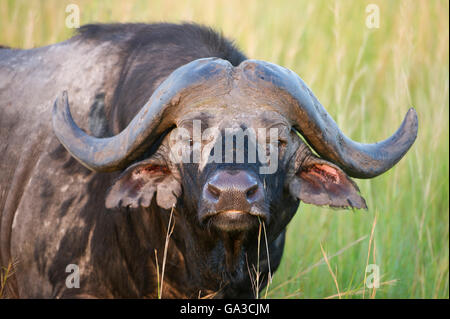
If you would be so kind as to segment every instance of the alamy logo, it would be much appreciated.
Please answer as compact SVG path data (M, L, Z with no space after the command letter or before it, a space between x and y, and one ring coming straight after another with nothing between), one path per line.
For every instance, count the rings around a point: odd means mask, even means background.
M70 273L66 278L66 279L65 283L67 288L80 288L80 278L79 269L78 265L74 264L68 264L66 268L66 273Z
M380 286L380 270L378 265L374 264L368 264L365 271L367 275L365 283L366 287L370 289L373 288L379 288Z
M248 128L244 130L241 128L226 128L223 130L224 134L216 127L207 128L202 132L200 120L194 120L192 132L184 128L175 128L170 135L170 161L177 163L198 163L202 167L208 163L257 163L257 158L262 165L259 169L261 174L271 174L275 173L278 167L278 128L270 128L267 136L267 128L258 128L256 132L254 128Z
M366 6L366 10L365 10L367 14L366 21L366 27L370 29L376 28L380 28L380 10L377 4L370 4Z
M68 15L67 15L65 20L65 24L67 28L79 28L80 26L80 10L78 5L74 4L69 4L68 6L67 4L65 11Z

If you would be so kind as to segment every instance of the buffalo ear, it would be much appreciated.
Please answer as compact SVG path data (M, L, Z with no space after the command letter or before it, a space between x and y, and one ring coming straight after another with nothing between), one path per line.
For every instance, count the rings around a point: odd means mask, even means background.
M308 162L303 165L295 175L289 186L289 190L292 196L306 203L322 206L324 205L332 207L345 208L350 208L367 209L364 198L360 196L358 186L338 167L324 160L312 156Z
M133 165L126 169L115 182L108 192L105 203L106 208L112 208L129 207L133 208L144 207L149 207L156 192L156 202L158 206L165 209L169 209L176 204L177 198L181 193L181 186L172 175L169 169L165 166L158 165L147 161L143 161Z

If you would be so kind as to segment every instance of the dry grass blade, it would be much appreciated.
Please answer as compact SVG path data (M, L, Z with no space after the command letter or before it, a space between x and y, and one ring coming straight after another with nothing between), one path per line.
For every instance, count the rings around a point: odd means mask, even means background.
M366 263L366 270L369 263L369 261L371 249L373 238L375 228L376 224L376 215L375 215L371 231L371 233L369 241L368 251ZM363 290L363 298L365 298L365 288L367 276L367 275L366 271L364 275Z
M254 292L254 295L256 295L256 287L255 278L254 280L253 275L251 271L249 266L247 254L245 254L246 260L246 262L247 268L251 283L253 292Z
M297 290L290 294L283 297L283 299L287 299L291 298L296 297L302 294L302 290L300 289Z
M154 250L155 255L155 259L157 275L157 291L158 299L160 299L161 298L160 293L160 284L159 267L157 252L157 249Z
M341 292L340 294L336 294L323 298L326 299L331 299L341 296L339 297L345 296L362 295L364 290L365 289L356 289L354 290L347 291L345 292ZM395 279L393 280L392 280L380 283L380 287L385 286L393 285L399 280Z
M211 299L215 298L217 294L221 292L223 290L223 286L221 289L215 292L210 293L204 296L201 296L201 291L199 291L198 299Z
M275 287L269 291L269 295L275 292L283 287L287 285L296 279L308 273L315 268L323 264L324 262L324 257L317 262L309 267L305 270L299 273L293 277L279 285ZM329 259L331 259L342 254L344 252L355 245L367 238L367 235L365 235L341 249L337 252L329 257Z
M257 267L255 272L256 274L256 291L255 298L258 299L259 299L260 277L260 270L259 272L260 266L260 244L261 240L262 224L260 219L258 217L259 223L258 241L257 254Z
M341 296L337 279L333 271L332 270L326 254L324 250L323 249L322 244L320 244L321 250L330 273L335 283L339 298L340 300L341 298Z
M12 261L8 263L8 266L0 268L0 299L6 298L8 297L7 290L8 279L12 277L14 275L16 264L17 266L17 261L12 263Z
M257 254L257 262L256 269L254 264L252 264L251 270L249 265L248 260L247 254L245 254L247 268L251 283L253 292L256 299L259 299L260 276L259 266L260 258L260 245L261 239L262 225L260 220L258 236L257 241L258 239ZM253 277L253 273L255 273L255 277Z
M376 242L374 237L373 244L373 250L372 248L373 254L373 261L376 265ZM371 297L371 299L375 299L377 289L377 285L373 285Z
M175 220L172 225L172 221L173 217L174 205L171 210L166 235L164 250L162 267L161 276L161 283L160 290L158 294L158 298L161 299L163 290L164 280L165 268L167 255L169 240L173 232L175 224Z
M266 229L264 221L262 223L264 234L265 242L266 246L266 250L268 267L268 276L266 289L264 298L267 299L268 290L270 285L272 282L272 275L270 263L270 259L268 242L267 237Z

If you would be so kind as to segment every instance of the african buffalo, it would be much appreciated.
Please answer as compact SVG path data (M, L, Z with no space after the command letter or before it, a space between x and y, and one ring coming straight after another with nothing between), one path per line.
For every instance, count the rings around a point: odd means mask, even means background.
M0 52L0 240L1 265L17 260L15 276L10 279L11 293L24 298L116 298L157 297L159 290L163 298L234 297L252 297L266 285L269 274L277 269L283 252L286 226L295 214L300 202L343 208L366 208L357 186L350 178L372 178L388 170L400 160L414 142L418 128L417 113L411 108L396 133L381 143L361 144L345 136L305 83L292 71L271 63L247 59L230 41L208 28L193 24L112 24L84 26L69 40L49 46L26 50L3 48ZM69 265L76 265L80 276L79 287L67 284ZM243 144L238 147L238 130L244 131ZM259 287L255 287L255 269L261 273ZM253 146L258 156L249 153Z

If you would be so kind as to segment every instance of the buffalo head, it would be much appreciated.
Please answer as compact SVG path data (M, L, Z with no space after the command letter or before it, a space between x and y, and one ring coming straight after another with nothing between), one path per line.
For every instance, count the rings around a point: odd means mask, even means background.
M418 126L416 111L410 109L399 129L389 138L376 144L361 144L346 137L300 77L288 69L264 61L246 60L235 68L227 61L216 58L206 58L193 61L175 70L158 88L125 129L114 137L98 138L87 135L73 122L66 92L56 101L53 114L53 126L57 137L69 152L83 165L94 171L124 171L111 188L106 199L106 207L149 207L154 203L165 210L180 205L188 218L201 229L212 230L224 243L227 265L231 267L239 254L241 244L263 221L269 230L269 240L274 240L287 224L297 209L299 200L312 204L346 208L366 208L357 186L349 177L371 178L381 174L397 163L412 145L416 137ZM314 155L300 134L320 156Z

